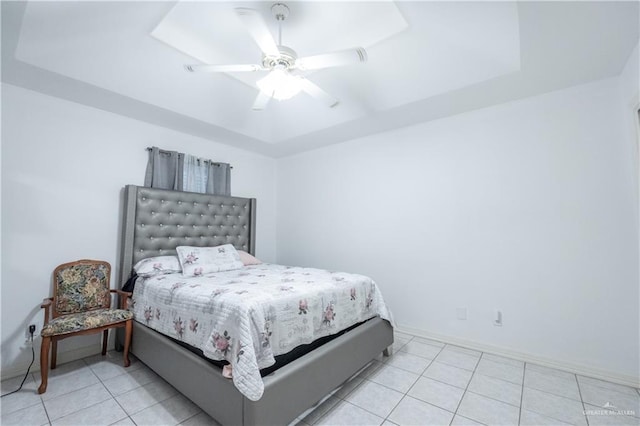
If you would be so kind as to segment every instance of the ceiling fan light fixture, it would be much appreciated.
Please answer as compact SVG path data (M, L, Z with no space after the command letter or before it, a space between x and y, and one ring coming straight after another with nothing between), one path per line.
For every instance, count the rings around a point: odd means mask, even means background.
M279 100L284 100L292 98L302 90L301 78L290 74L288 71L276 68L271 71L268 75L256 82L259 89L264 93L269 95L273 98Z
M281 101L290 99L302 91L323 103L329 108L333 108L340 104L338 100L304 77L301 72L348 65L367 62L367 54L363 47L358 47L340 51L298 58L297 53L292 49L282 44L282 24L289 15L289 7L283 3L274 3L271 8L272 14L278 24L278 43L274 38L269 27L258 10L243 7L235 9L236 14L262 52L262 64L209 64L185 65L186 70L190 72L202 71L207 72L245 72L268 71L269 74L257 81L256 85L260 91L254 102L252 109L257 111L264 110L271 98Z

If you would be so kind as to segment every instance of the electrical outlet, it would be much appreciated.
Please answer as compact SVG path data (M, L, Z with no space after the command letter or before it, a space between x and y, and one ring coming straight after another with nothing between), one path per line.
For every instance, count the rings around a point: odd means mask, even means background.
M467 320L467 308L458 308L456 309L457 313L457 319L460 320Z
M501 311L500 310L496 310L495 312L495 316L494 323L493 321L494 326L500 326L500 328L503 324L503 316Z

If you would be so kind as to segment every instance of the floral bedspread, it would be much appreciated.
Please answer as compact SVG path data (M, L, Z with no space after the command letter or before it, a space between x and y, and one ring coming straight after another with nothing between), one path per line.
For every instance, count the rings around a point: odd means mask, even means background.
M309 343L321 337L334 334L359 322L378 316L392 322L392 318L374 281L366 276L308 268L261 264L230 271L218 272L196 277L183 277L181 273L139 278L135 287L132 304L135 319L151 328L202 350L205 356L215 360L227 360L232 364L234 385L250 400L259 400L265 390L259 370L275 363L274 356L286 353L299 345Z

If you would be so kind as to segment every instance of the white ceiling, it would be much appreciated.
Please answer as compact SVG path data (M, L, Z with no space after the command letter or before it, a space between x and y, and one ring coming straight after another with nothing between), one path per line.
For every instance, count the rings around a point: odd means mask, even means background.
M416 1L288 2L291 12L283 27L283 43L304 56L358 46L367 48L368 63L308 73L308 78L342 102L332 110L303 93L287 101L272 101L264 112L250 109L258 90L255 84L261 73L229 74L186 73L184 63L259 63L261 53L232 10L238 6L260 9L276 37L278 28L270 14L270 2L11 2L2 4L3 81L27 87L117 113L274 156L285 155L329 144L615 75L620 72L639 37L639 4L635 2L423 2Z

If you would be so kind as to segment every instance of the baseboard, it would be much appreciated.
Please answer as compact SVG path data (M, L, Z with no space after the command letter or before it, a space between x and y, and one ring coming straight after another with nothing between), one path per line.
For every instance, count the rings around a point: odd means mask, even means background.
M395 330L404 333L466 347L480 351L503 356L552 368L568 371L573 373L608 381L636 388L640 388L640 378L599 369L579 364L552 359L533 354L521 352L511 349L470 340L435 333L406 326L398 325Z
M57 357L57 363L58 365L84 358L93 355L101 353L102 348L100 342L99 344L91 345L78 348L63 352L59 351ZM0 374L0 379L3 380L10 378L22 376L26 373L30 362L28 362L13 366L9 368L3 368ZM40 372L40 366L39 362L40 356L39 345L35 345L35 360L30 372Z

